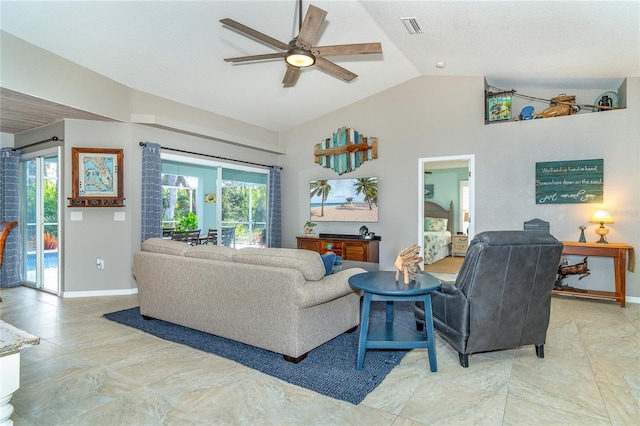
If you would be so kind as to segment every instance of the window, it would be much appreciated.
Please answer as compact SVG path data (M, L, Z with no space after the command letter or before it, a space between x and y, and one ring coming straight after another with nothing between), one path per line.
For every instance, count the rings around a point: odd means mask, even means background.
M196 199L198 192L198 177L188 176L177 174L162 173L163 209L162 228L177 228L183 218L187 218L192 211L197 217L198 213Z

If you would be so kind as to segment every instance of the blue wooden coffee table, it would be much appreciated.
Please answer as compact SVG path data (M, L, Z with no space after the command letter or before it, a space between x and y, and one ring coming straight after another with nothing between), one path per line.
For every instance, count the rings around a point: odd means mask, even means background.
M379 271L356 274L350 277L348 281L353 288L363 291L364 295L361 316L358 353L357 360L357 370L362 370L364 358L366 349L402 349L427 348L431 372L437 372L437 367L430 293L440 288L440 280L427 273L416 274L416 279L405 286L402 276L397 283L395 277L395 272L387 271ZM423 301L425 306L425 328L423 332L408 329L393 323L393 305L394 301ZM370 306L372 301L386 301L386 320L383 326L369 330L369 322Z

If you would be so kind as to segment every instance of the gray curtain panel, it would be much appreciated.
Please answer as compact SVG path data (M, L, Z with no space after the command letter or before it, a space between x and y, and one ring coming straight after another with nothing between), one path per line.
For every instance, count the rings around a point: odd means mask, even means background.
M20 208L19 203L19 168L20 150L13 151L11 148L2 148L0 152L0 221L19 221ZM20 223L9 232L5 242L2 267L0 265L0 287L7 288L20 286Z
M142 160L142 189L141 212L141 242L149 238L162 236L162 197L161 174L162 170L161 161L161 148L160 144L147 142L143 147Z
M281 214L281 168L278 166L271 166L269 178L268 199L268 216L267 239L267 247L274 247L278 248L282 247Z

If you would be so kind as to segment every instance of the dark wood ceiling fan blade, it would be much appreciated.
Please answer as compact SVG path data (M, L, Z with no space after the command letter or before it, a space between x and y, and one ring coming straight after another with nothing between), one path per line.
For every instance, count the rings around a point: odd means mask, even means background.
M225 62L240 63L244 62L264 60L273 59L281 59L285 57L285 52L281 52L279 53L275 53L255 55L239 57L225 58L224 60Z
M360 54L371 54L382 53L382 48L381 43L360 43L358 44L348 44L325 46L317 46L312 48L311 51L315 56L334 56Z
M260 32L240 23L229 18L225 18L220 20L221 23L227 26L265 43L276 48L284 50L288 50L290 46L288 44L278 40Z
M327 14L327 12L310 4L307 13L300 29L300 32L296 41L296 46L306 50L311 50L314 42L318 34Z
M350 81L356 78L357 75L337 65L336 64L321 57L316 57L315 66L320 69L332 75L345 81Z
M287 70L285 74L284 78L282 82L284 87L293 87L296 83L300 74L300 69L296 67L291 66L287 64Z

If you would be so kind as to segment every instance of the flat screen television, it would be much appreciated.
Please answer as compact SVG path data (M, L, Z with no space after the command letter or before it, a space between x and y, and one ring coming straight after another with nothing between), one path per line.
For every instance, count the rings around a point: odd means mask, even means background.
M346 178L323 180L314 180L310 182L310 221L315 222L378 222L378 177L365 177L363 178Z

